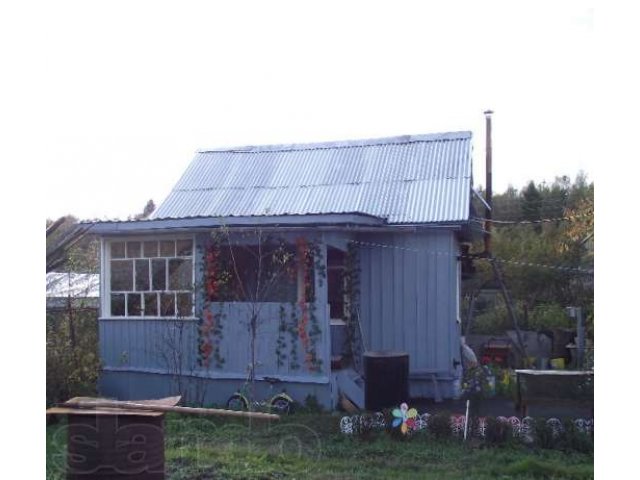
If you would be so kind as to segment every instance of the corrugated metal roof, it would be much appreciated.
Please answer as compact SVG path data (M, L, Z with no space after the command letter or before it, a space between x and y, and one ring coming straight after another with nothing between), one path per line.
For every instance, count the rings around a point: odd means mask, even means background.
M359 212L383 218L392 224L468 221L471 184L471 132L448 133L326 143L240 147L221 150L204 150L199 152L167 198L153 214L152 219L198 217L263 216L345 213Z

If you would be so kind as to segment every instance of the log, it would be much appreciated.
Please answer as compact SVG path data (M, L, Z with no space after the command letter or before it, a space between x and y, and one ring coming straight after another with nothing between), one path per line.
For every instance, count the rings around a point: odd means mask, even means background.
M62 407L80 409L96 409L107 408L162 412L171 412L200 415L233 417L244 418L249 418L257 420L279 420L280 416L275 414L256 412L235 411L223 409L203 408L196 408L180 406L175 406L147 403L140 403L124 401L68 401L61 405Z

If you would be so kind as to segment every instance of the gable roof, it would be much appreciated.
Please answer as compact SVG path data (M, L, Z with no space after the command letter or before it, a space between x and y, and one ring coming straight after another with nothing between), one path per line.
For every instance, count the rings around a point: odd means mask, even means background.
M446 133L395 137L379 139L309 144L258 146L199 151L168 197L152 215L150 219L177 219L197 217L240 217L361 213L380 218L391 224L455 223L468 221L472 183L471 152L471 132Z

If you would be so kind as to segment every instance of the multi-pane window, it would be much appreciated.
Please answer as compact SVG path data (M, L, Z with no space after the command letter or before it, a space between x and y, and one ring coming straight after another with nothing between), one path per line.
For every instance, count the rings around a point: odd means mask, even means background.
M111 316L136 317L189 317L193 315L193 241L189 239L179 239L175 240L145 241L113 241L109 243L110 291L109 298Z

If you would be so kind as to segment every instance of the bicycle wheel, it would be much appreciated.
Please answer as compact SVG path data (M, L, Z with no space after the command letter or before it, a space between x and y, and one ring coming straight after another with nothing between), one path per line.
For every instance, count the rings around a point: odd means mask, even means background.
M271 411L277 414L285 414L285 415L290 413L292 409L292 405L290 400L283 396L276 396L271 400L270 407Z
M228 399L227 404L227 409L231 410L240 411L248 411L248 405L246 399L242 395L238 394L234 394Z

